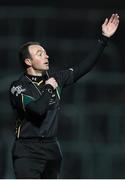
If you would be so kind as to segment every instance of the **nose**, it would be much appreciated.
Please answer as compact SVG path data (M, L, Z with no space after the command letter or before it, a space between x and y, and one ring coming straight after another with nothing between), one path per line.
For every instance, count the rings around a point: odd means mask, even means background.
M46 54L46 57L49 58L48 54Z

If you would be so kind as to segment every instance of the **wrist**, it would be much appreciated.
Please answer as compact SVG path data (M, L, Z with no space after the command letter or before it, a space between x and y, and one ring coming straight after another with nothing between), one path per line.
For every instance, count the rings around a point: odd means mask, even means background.
M107 38L110 38L111 36L112 35L106 34L102 31L102 35Z
M53 86L49 84L46 84L42 90L42 93L47 93L52 94L54 90Z
M50 84L46 84L45 86L45 90L46 90L51 93L53 93L54 89L54 87Z
M102 33L98 39L98 42L104 45L108 45L107 44L109 40L109 37L106 36Z

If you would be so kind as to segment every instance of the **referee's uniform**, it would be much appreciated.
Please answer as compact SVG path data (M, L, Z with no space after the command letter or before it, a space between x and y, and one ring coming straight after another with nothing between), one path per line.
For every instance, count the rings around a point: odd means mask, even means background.
M61 165L62 155L59 144L57 139L57 135L58 117L60 97L62 89L67 86L77 81L81 77L89 71L93 67L103 50L107 43L107 38L102 36L97 42L96 48L92 52L89 56L78 65L73 68L67 70L56 72L49 72L49 76L48 78L48 73L42 76L32 76L25 73L16 81L11 84L10 91L10 100L13 107L15 111L17 116L16 121L16 136L14 144L12 151L13 162L16 178L23 179L35 179L48 178L46 179L54 178L52 179L59 178L59 174ZM52 86L48 84L46 86L44 82L50 77L54 77L58 84L58 87L55 91Z

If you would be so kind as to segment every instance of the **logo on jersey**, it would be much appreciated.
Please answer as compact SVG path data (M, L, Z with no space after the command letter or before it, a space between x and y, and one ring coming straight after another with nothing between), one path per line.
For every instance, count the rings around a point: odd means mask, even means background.
M23 89L22 86L23 85L20 85L15 87L14 85L11 89L11 93L14 94L16 93L16 97L17 96L23 92L27 91L25 90L27 89Z

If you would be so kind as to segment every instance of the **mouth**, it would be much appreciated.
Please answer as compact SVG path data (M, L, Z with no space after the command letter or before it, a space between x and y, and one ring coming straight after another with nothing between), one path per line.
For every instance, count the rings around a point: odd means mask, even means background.
M46 62L43 64L48 65L49 65L49 62Z

